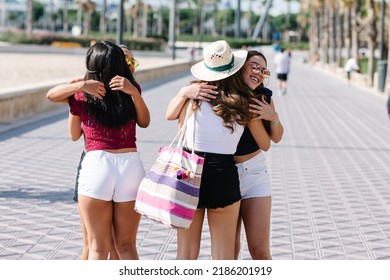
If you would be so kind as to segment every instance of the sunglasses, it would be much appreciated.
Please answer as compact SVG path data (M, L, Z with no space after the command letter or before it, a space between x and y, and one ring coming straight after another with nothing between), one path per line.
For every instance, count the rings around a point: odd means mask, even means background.
M136 69L139 65L139 61L133 58L128 58L130 57L125 56L126 63L130 66L134 67Z
M260 65L256 64L249 64L251 65L251 69L253 73L258 74L260 74L266 78L269 78L271 74L270 72L271 71L265 68L262 68Z

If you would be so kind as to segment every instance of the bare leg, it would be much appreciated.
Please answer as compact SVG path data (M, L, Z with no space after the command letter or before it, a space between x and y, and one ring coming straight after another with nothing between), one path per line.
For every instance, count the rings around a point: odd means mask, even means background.
M84 260L88 260L89 247L88 240L88 236L87 231L82 215L78 202L77 204L78 210L79 210L81 226L82 226L83 240L83 246L81 259Z
M236 259L236 261L239 257L241 246L241 235L242 221L241 216L239 216L237 224L236 232L235 249L234 259Z
M177 230L177 260L196 260L199 255L201 236L203 224L205 209L197 209L193 220L189 229L181 229Z
M119 255L119 259L124 260L124 259L135 260L139 259L136 246L136 238L139 224L141 217L134 209L135 201L131 201L129 202L119 202L121 203L114 202L114 223L115 243L117 251Z
M270 252L270 224L271 206L272 202L271 197L258 197L256 198L251 198L242 200L241 205L241 215L244 223L247 239L249 249L252 259L257 260L271 260L272 258Z
M112 201L104 201L81 195L79 195L79 205L86 227L88 234L89 251L88 258L90 260L107 260L111 244L112 212Z
M212 249L212 256L213 260L233 260L234 258L235 248L236 232L240 206L240 201L233 204L223 208L212 209L208 209L208 221L210 230Z
M279 96L280 95L283 93L283 89L282 80L278 79L277 84Z
M109 259L112 260L119 260L119 255L116 248L115 243L114 237L115 235L114 231L114 227L113 225L112 230L111 247L109 255Z

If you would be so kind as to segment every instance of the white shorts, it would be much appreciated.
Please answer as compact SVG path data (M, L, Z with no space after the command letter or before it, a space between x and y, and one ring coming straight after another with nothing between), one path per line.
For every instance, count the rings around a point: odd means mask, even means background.
M117 154L99 150L87 152L82 162L79 178L79 194L98 199L107 201L124 202L135 200L140 182L144 178L145 174L144 167L138 152L123 153Z
M242 199L257 197L264 197L271 196L272 193L270 177L268 172L265 158L263 153L259 153L259 154L252 158L242 163L236 164L238 170L240 183L240 188Z

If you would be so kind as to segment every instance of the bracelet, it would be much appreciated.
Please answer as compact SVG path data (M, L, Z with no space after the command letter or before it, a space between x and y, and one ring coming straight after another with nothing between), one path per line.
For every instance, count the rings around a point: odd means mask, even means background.
M279 122L279 117L276 121L270 122L271 127L272 126L275 126L279 124L280 120Z

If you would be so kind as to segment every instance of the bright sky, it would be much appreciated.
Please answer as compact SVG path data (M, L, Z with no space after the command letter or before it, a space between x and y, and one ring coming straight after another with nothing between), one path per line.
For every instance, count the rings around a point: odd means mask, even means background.
M273 15L283 14L287 13L287 5L285 0L274 0L273 3L273 8L270 10L270 14ZM290 4L290 12L293 13L299 13L300 1L291 1Z
M252 10L259 15L265 7L265 5L263 5L261 0L241 0L241 7L242 11ZM273 0L273 6L270 11L270 15L277 15L282 14L287 12L287 0ZM291 0L290 5L291 13L298 13L299 9L299 1ZM222 6L230 3L231 8L235 8L237 5L237 0L221 0L220 2ZM157 2L166 5L170 5L171 0L161 0ZM155 0L144 0L144 1L153 5L158 1ZM94 1L100 1L96 0ZM135 1L131 0L129 1Z
M248 10L250 9L250 5L252 5L251 11L252 10L258 14L265 9L266 4L262 4L263 1L258 0L254 1L246 0L241 0L241 8L243 11ZM287 1L285 0L273 0L272 9L271 7L270 14L275 16L276 15L283 14L287 13ZM299 9L299 1L290 0L290 12L293 13L298 13ZM237 0L223 0L220 2L226 2L230 1L232 7L236 7L237 3Z

